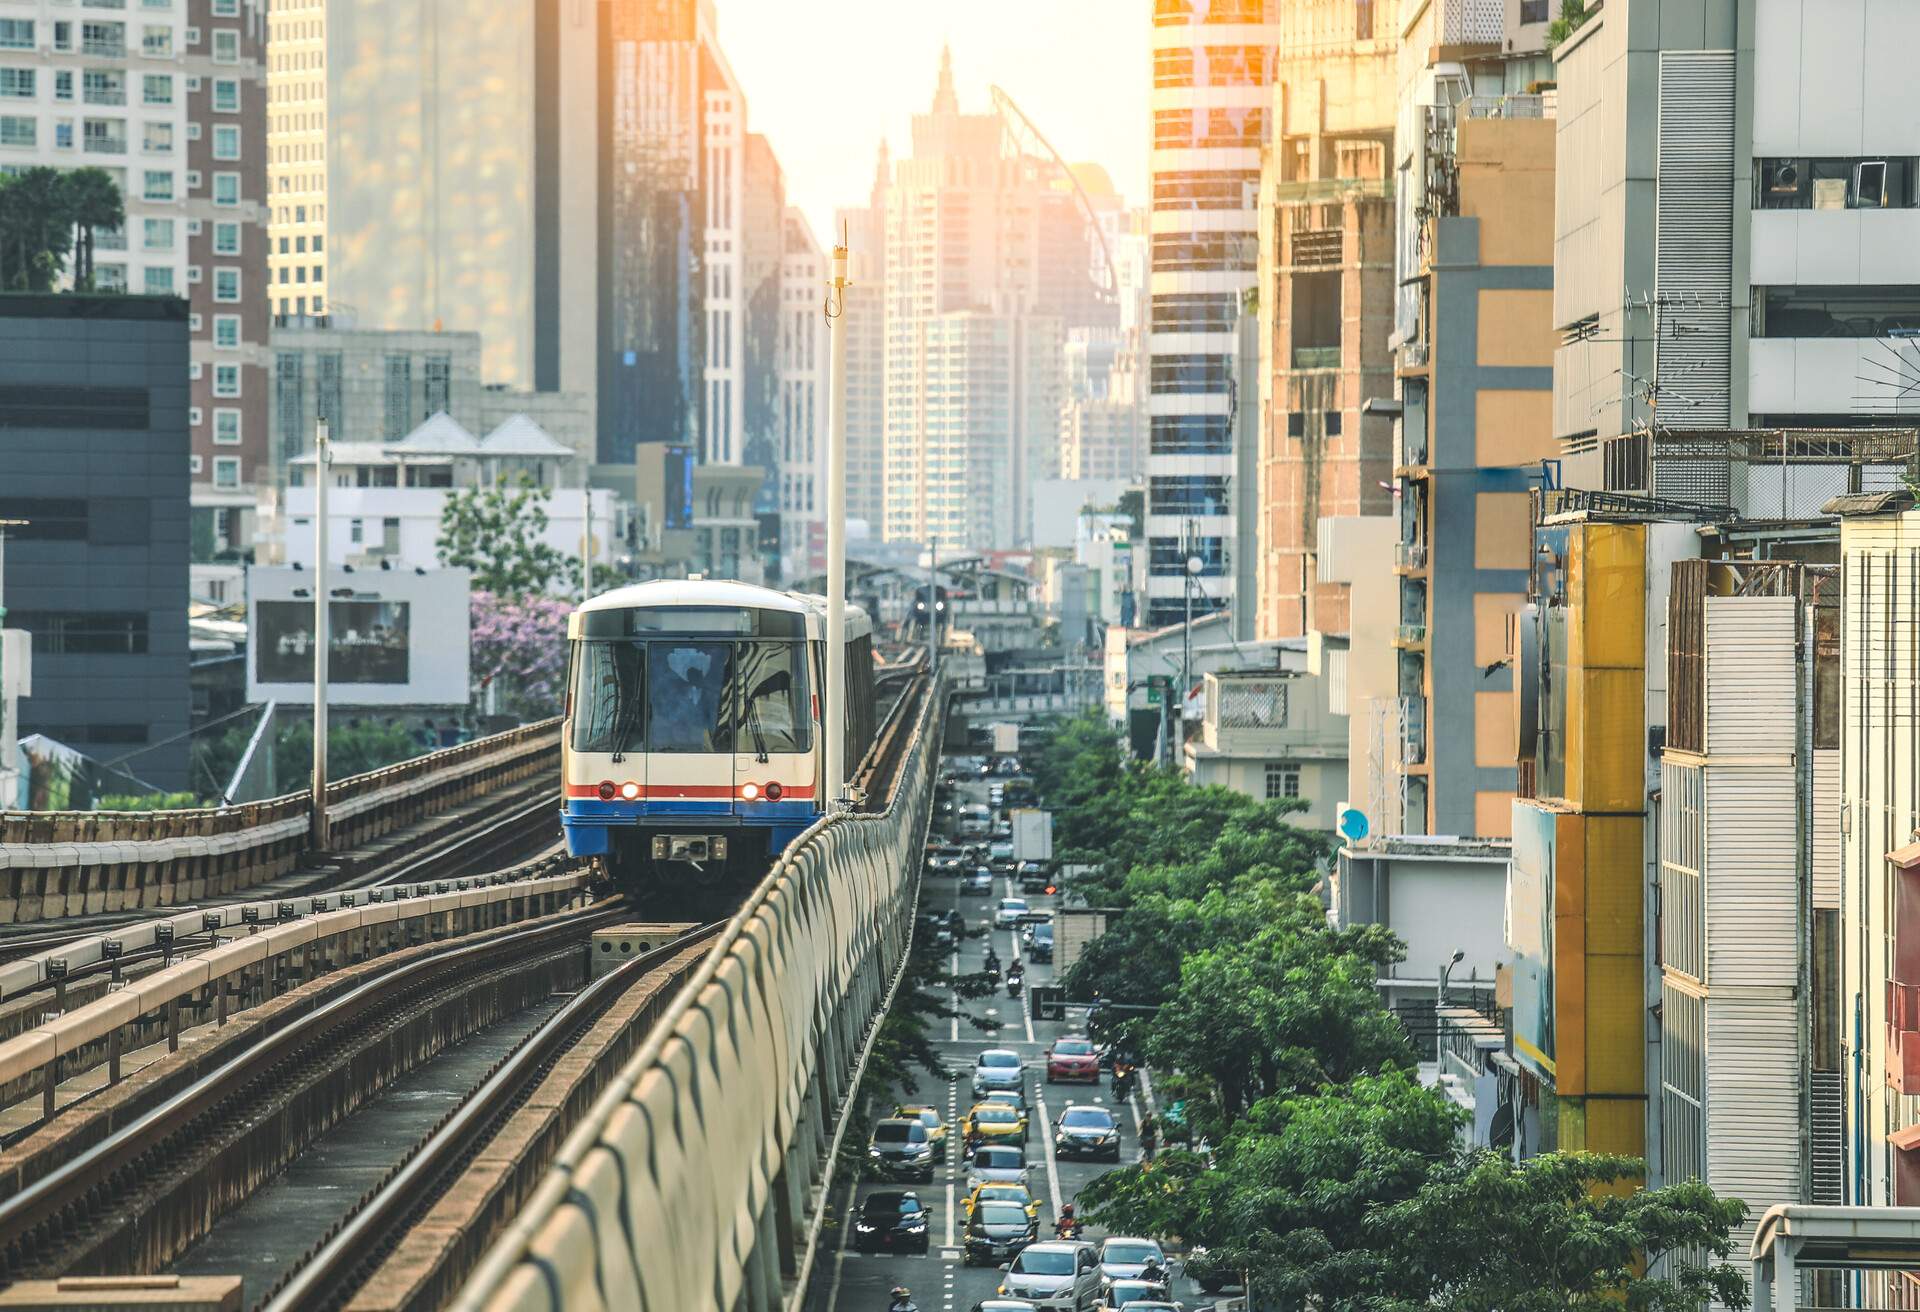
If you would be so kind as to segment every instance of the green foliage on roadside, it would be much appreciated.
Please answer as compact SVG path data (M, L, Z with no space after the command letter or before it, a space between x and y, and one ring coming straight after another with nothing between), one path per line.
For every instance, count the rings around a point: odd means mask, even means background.
M133 812L197 808L205 804L195 793L188 791L136 794L108 794L95 799L95 810L122 812Z
M120 188L106 170L95 167L67 169L35 165L11 174L0 174L0 291L53 292L72 257L73 286L80 291L93 291L95 235L98 230L118 229L126 220Z
M473 590L510 597L549 593L578 578L578 564L572 557L542 540L550 522L545 507L548 495L524 474L518 482L495 487L470 487L450 493L444 502L437 548L442 565L471 569Z

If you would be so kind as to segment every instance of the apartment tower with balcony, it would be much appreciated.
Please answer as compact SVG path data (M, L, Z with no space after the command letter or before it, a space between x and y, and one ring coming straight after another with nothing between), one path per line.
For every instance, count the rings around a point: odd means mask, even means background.
M1257 263L1257 200L1282 0L1154 0L1152 110L1148 369L1147 540L1149 570L1142 622L1151 627L1183 621L1191 601L1195 615L1232 607L1255 562L1232 558L1239 514L1254 501L1236 462L1236 410L1257 404L1259 380L1239 377L1236 360L1243 297L1254 282ZM1189 556L1203 562L1197 582L1186 571Z

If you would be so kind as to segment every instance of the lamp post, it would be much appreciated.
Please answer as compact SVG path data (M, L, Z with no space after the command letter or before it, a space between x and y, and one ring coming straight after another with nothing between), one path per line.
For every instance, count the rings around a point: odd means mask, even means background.
M329 849L329 827L327 810L328 660L330 648L328 562L329 540L328 507L330 440L328 419L320 418L316 431L315 571L313 666L313 709L310 846L318 853Z
M823 804L829 809L840 805L845 788L846 666L845 619L846 567L846 516L845 473L847 400L846 319L845 289L848 285L849 253L845 231L832 254L832 276L824 309L829 324L830 400L826 469L827 499L827 604L826 627L827 681Z
M1436 991L1435 1040L1436 1064L1442 1059L1440 1009L1447 1005L1447 991L1451 969L1464 959L1464 950L1456 950L1449 961L1441 967Z

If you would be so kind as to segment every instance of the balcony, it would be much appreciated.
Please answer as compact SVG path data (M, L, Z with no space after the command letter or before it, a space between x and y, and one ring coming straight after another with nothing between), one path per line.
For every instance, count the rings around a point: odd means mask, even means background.
M1397 626L1394 634L1393 645L1400 649L1424 649L1427 641L1427 627L1423 624L1403 624Z
M1427 565L1427 546L1421 542L1402 542L1395 545L1395 572L1408 573L1424 571Z
M1329 347L1295 347L1292 352L1293 368L1297 370L1338 368L1341 363L1341 349L1338 345Z
M1400 765L1405 766L1417 766L1426 764L1427 710L1425 697L1408 696L1400 698Z
M127 139L123 136L97 136L89 135L84 142L85 153L122 154L127 153Z
M1435 8L1439 11L1436 24L1440 42L1445 45L1472 44L1501 44L1504 36L1504 6L1498 3L1488 4L1478 0L1436 0Z

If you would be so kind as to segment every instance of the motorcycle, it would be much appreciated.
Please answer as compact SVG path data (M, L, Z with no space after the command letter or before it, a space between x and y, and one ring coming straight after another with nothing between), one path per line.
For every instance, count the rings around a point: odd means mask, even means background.
M1019 975L1008 976L1006 983L1007 996L1012 999L1016 999L1021 996L1023 985L1023 977Z
M1084 1224L1075 1217L1063 1216L1056 1221L1055 1226L1056 1237L1063 1241L1073 1241L1079 1239Z

